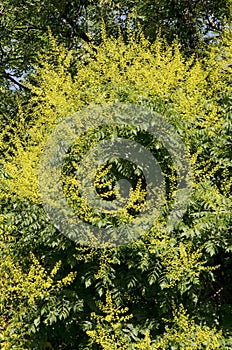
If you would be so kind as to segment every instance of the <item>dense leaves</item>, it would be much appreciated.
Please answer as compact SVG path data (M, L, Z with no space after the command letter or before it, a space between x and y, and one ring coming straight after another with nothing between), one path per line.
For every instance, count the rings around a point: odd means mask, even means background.
M225 26L226 20L230 17L231 1L204 1L200 0L194 1L158 1L133 1L129 0L123 1L84 1L80 0L70 1L47 1L35 0L26 2L19 0L2 0L0 10L0 19L1 27L0 36L1 50L0 57L1 63L0 76L16 86L23 87L19 80L25 74L32 69L32 64L38 59L38 52L42 49L49 49L48 34L48 27L56 39L68 48L75 49L78 57L82 41L97 43L101 42L100 28L103 19L106 24L107 33L117 36L120 28L123 33L128 23L135 31L141 25L146 36L153 42L160 31L170 42L178 35L180 41L183 45L183 49L187 52L197 52L201 41L209 41L214 35L218 35Z
M1 211L0 221L1 237L0 293L1 309L1 348L6 349L161 349L206 349L229 348L231 325L231 252L231 169L232 165L231 152L231 49L232 37L229 29L223 34L223 38L205 51L203 59L185 58L176 42L169 46L163 39L158 39L151 45L142 34L134 34L127 28L127 37L108 37L103 29L101 44L83 46L84 59L74 63L75 50L68 50L60 46L52 38L48 44L52 52L42 55L33 75L25 81L32 94L26 105L18 101L18 113L12 119L10 109L5 115L3 122L6 127L1 132L1 185L0 189ZM192 174L192 192L184 217L172 231L168 231L164 225L165 215L157 218L152 227L130 243L116 247L98 249L92 246L84 246L70 240L59 232L49 220L43 207L38 182L38 171L43 148L56 125L73 113L80 111L79 125L89 125L87 106L100 106L106 102L110 105L118 102L133 103L159 113L174 127L184 143L190 158ZM70 150L63 169L64 193L73 199L76 194L75 173L79 160L93 142L111 137L115 130L103 128L85 133ZM114 160L108 170L107 164L98 171L96 181L99 195L106 199L108 191L114 190L114 177L130 178L131 164ZM133 138L153 150L162 167L170 165L162 159L167 155L159 143L142 132L146 125L141 125L140 129L130 128L124 130L124 137ZM134 191L143 174L134 175ZM170 195L171 184L165 188Z

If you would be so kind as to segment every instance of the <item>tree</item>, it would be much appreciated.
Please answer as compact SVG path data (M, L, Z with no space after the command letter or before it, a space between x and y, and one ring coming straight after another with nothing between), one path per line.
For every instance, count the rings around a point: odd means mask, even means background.
M231 33L228 29L219 44L211 47L205 54L206 59L184 58L176 42L170 46L159 38L152 46L143 36L128 32L127 40L107 36L103 33L102 43L97 46L87 46L85 61L77 61L74 69L78 74L69 73L73 53L56 44L54 40L50 43L53 55L48 54L43 57L29 85L32 95L27 104L19 107L18 115L1 134L1 148L6 149L5 142L15 147L1 159L1 266L0 270L2 314L2 347L8 350L14 346L20 349L49 347L65 349L107 348L105 342L114 334L117 346L145 349L187 345L192 342L202 342L202 337L215 340L210 344L201 344L202 348L217 349L222 342L221 335L213 328L217 323L226 333L227 325L220 324L225 304L231 305L231 284L225 285L231 275L231 155L228 151L231 127L231 65ZM174 127L184 143L190 158L193 175L193 191L184 217L172 231L167 231L163 223L165 214L157 219L152 227L137 239L121 246L102 249L72 241L60 233L47 218L42 203L38 183L38 171L42 151L49 137L60 122L76 111L82 111L79 124L88 125L88 106L99 106L118 102L143 106L159 113ZM70 175L66 196L72 200L76 193L74 171L69 172L79 161L79 155L96 143L112 135L115 129L88 130L69 151L63 175ZM163 167L160 155L166 156L161 145L143 133L144 125L137 129L131 125L124 129L124 136L150 147ZM99 171L98 187L106 172L104 168ZM220 277L222 270L229 277L223 281ZM173 327L168 328L166 319L173 321ZM183 332L183 328L190 330L192 336ZM127 172L132 168L127 166L123 169ZM221 255L220 268L217 260ZM172 192L168 186L166 192ZM125 164L119 161L118 166Z
M135 7L137 10L138 18L140 18L145 35L153 41L159 31L165 36L170 43L177 35L180 42L187 53L197 53L200 44L205 41L207 44L216 34L216 36L220 34L225 25L225 20L230 18L231 2L229 1L204 1L200 0L192 1L175 1L145 1L137 3Z

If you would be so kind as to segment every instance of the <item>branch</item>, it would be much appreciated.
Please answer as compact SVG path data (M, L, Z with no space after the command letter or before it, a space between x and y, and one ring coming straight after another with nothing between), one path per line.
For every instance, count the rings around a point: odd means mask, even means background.
M4 71L3 76L7 79L14 83L15 84L19 87L25 90L30 91L30 88L29 88L18 81L12 77L12 75Z

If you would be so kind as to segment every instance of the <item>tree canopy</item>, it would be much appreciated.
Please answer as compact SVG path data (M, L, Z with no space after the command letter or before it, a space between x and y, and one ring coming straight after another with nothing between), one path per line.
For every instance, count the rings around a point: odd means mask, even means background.
M231 147L232 115L231 83L232 35L229 19L226 25L230 2L199 1L167 2L96 1L45 2L39 1L3 1L1 12L3 28L1 42L2 106L0 144L0 256L0 344L2 349L61 349L66 350L83 349L133 349L156 350L187 349L230 349L232 340L231 294L232 278L231 205L232 168ZM149 174L146 170L146 162L154 162L157 173L157 210L152 211L152 224L145 220L145 207L149 205ZM103 240L74 221L76 217L81 221L107 234ZM118 139L126 141L119 155L113 142ZM115 233L121 235L118 244L108 245ZM130 185L126 193L120 193L120 181ZM167 226L170 213L174 213L174 224ZM208 37L211 31L219 34L211 42ZM69 232L61 231L69 219ZM179 204L184 202L184 211L179 215ZM127 145L141 145L133 152ZM135 165L141 151L142 157L141 165ZM129 223L135 223L136 237ZM96 154L102 155L100 166ZM178 183L183 185L183 191L179 191ZM191 190L185 198L188 185ZM99 145L104 148L97 153Z
M3 0L0 7L1 31L1 77L8 79L12 84L16 77L22 77L28 70L32 69L32 65L36 60L42 48L48 48L48 28L50 28L52 35L57 38L58 42L63 44L69 49L74 49L78 51L82 40L98 44L101 40L100 30L102 21L106 24L107 33L117 36L120 28L123 32L128 22L134 31L141 25L146 38L153 42L160 31L171 44L176 35L183 46L183 50L190 53L197 52L202 41L208 42L215 35L220 35L230 17L231 1L205 1L200 0L194 1L151 1L147 0L139 1L113 1L109 0L99 1L48 1L34 0L25 2L18 0Z

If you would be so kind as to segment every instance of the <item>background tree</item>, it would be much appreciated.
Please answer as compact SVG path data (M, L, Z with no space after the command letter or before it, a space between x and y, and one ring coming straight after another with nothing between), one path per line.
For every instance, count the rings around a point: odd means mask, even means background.
M84 1L80 0L70 1L38 1L4 0L1 2L0 15L1 30L0 39L0 76L12 83L21 86L18 80L32 69L32 64L36 62L39 52L43 49L49 49L48 38L48 27L59 43L63 43L68 49L75 49L77 56L83 41L97 43L101 42L100 30L102 19L106 24L106 30L108 34L118 35L118 29L124 30L128 21L135 31L140 23L146 36L152 43L159 32L171 42L177 35L185 51L196 52L198 49L198 45L201 40L208 42L211 37L220 33L230 17L231 1L207 1L201 0L187 1L150 1L146 0L140 1L113 1L109 0L99 1Z

